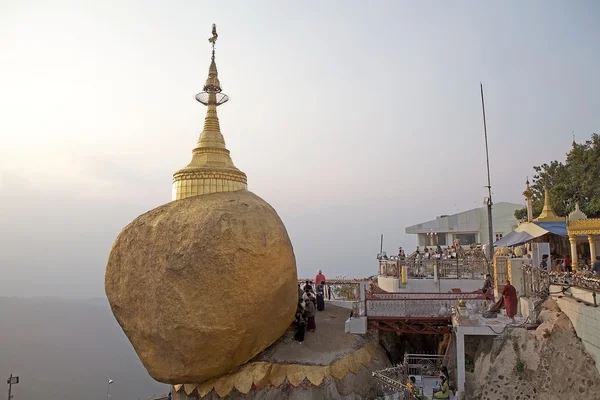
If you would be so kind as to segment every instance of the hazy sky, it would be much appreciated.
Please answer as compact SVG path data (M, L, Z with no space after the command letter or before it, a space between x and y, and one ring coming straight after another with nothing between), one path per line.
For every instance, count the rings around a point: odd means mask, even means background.
M385 247L392 252L400 245L413 249L415 238L404 234L404 227L483 204L486 180L479 83L485 87L494 201L522 202L523 184L533 165L563 157L570 145L572 129L581 140L600 130L600 3L596 1L306 1L121 1L0 0L0 291L1 295L87 297L104 296L104 271L111 244L123 227L138 215L170 200L172 173L187 164L203 123L205 108L192 97L202 89L210 59L208 39L213 21L218 25L217 63L224 91L232 100L219 109L222 130L236 166L248 174L249 188L272 204L285 222L294 245L300 276L312 276L319 267L328 275L366 276L375 273L380 232L385 234Z

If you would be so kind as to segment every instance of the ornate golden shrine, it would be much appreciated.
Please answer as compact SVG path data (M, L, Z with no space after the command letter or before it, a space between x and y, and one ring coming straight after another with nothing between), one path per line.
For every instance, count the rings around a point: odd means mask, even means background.
M597 248L600 237L600 219L598 218L588 219L579 209L578 204L575 211L569 215L570 218L567 224L567 231L571 247L571 255L573 263L573 267L577 265L577 238L581 236L587 236L588 244L589 242L591 263L593 263L598 253Z
M217 113L217 107L227 102L229 98L222 92L215 60L215 45L217 38L216 27L213 23L212 36L209 41L212 45L212 56L208 76L202 92L196 95L196 100L207 106L207 110L203 130L192 153L192 160L186 167L176 172L173 176L173 187L172 200L178 200L193 196L213 193L234 191L247 189L247 175L235 167L220 130L220 125Z

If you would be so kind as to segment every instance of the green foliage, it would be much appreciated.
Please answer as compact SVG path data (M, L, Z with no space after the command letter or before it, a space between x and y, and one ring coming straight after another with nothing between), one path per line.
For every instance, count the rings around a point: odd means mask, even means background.
M579 203L581 209L589 218L600 218L600 186L597 181L600 176L600 135L593 133L591 139L582 144L574 144L563 163L556 160L549 163L534 167L535 174L532 181L531 188L533 195L533 214L534 218L542 211L544 199L544 188L547 187L550 191L551 202L556 215L565 216L575 208L575 204ZM515 218L525 221L527 214L525 208L515 211Z
M470 356L466 355L465 356L465 371L468 372L473 373L475 369L474 361L473 360Z
M518 358L516 362L516 371L518 376L521 377L522 377L525 371L525 365L523 361L519 358Z
M514 215L517 220L521 222L523 222L527 220L527 209L525 206L524 208L515 210Z

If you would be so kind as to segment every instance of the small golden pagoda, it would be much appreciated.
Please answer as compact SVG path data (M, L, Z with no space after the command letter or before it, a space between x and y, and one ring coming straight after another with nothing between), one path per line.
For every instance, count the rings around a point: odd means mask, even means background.
M247 189L247 175L235 167L220 130L220 125L216 108L229 100L228 96L222 92L215 60L215 44L218 37L216 27L213 23L212 36L209 41L212 45L212 56L207 79L202 92L195 96L197 101L207 106L207 110L203 129L198 140L197 145L192 152L192 160L186 167L176 172L173 176L173 187L172 200L178 200L194 196L220 192L227 192Z
M542 210L538 217L533 220L535 222L564 222L566 218L557 216L552 208L549 191L546 187L544 193L544 205Z

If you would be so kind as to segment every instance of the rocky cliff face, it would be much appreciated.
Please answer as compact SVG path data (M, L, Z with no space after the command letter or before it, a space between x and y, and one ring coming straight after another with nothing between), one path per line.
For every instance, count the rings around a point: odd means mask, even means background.
M513 328L492 340L482 340L475 355L475 371L467 385L470 393L469 399L488 400L524 400L529 399L560 400L600 399L600 377L593 361L578 338L568 317L562 313L553 300L549 300L544 303L538 319L539 327L533 331L522 328Z

